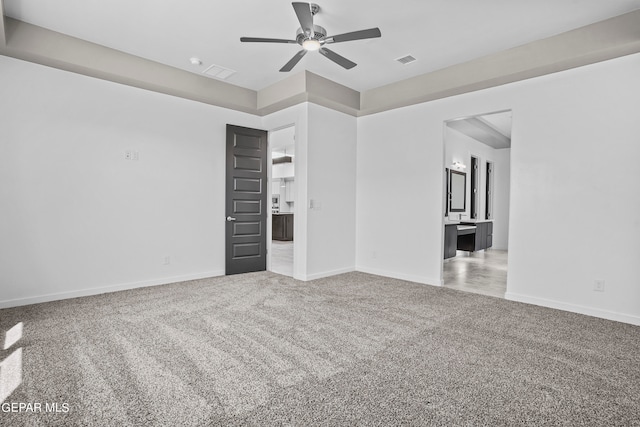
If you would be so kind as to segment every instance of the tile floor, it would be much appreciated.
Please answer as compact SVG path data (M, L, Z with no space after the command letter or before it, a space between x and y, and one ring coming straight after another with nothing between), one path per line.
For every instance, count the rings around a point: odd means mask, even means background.
M506 290L507 266L507 251L489 249L484 251L470 253L458 250L456 257L445 260L443 268L444 286L454 289L503 298ZM293 277L293 242L287 242L273 240L271 248L271 272Z
M456 257L450 258L444 261L443 268L444 286L449 288L503 298L506 291L507 269L507 251L489 249L484 251L472 252L458 251Z
M273 240L271 247L271 271L280 274L292 277L293 275L293 241L290 242Z

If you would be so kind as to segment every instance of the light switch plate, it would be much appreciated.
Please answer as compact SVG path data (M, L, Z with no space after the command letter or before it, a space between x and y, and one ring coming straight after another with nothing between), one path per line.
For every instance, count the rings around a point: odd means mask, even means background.
M594 281L594 291L600 292L604 292L605 288L605 281L599 279Z

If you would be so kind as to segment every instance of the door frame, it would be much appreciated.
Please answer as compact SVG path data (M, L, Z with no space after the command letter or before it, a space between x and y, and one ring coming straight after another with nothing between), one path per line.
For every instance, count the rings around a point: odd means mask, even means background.
M441 129L442 131L441 145L442 149L442 169L443 173L448 168L446 131L449 122L457 120L499 113L503 113L509 111L514 112L514 108L506 108L504 109L464 116L460 116L443 120ZM511 218L512 210L511 208L513 188L512 181L512 173L513 169L511 164L512 156L511 151L509 157L510 171L508 176L509 184L509 202L507 206L507 210L509 214L507 218L507 224L508 240L507 247L511 248L512 235L511 231L512 217ZM445 286L444 275L444 264L448 261L444 259L445 245L445 233L446 215L441 216L441 235L440 258L440 286ZM471 156L477 157L479 162L479 167L482 167L482 162L487 160L469 151L469 160ZM446 192L444 182L441 187L444 194L440 199L442 203L448 203L445 198ZM511 150L514 146L513 130L515 123L512 115L511 129L512 127ZM509 293L510 279L509 273L507 279L505 295ZM449 213L442 209L441 212ZM484 215L479 220L484 220ZM495 159L490 162L494 163ZM483 186L479 183L481 188Z
M267 171L268 188L267 192L270 205L272 196L273 170L272 155L273 133L290 128L294 128L294 151L298 153L298 139L295 135L297 134L297 127L295 122L276 127L272 129L268 129L267 144L267 160L268 164ZM273 234L272 225L273 217L271 207L269 205L267 224L267 271L272 271L272 238ZM295 228L296 220L300 207L299 201L295 201L293 210L294 220L293 255L293 273L291 277L295 277L297 263L296 248L299 240L296 236ZM293 159L294 171L298 171L298 156L294 154ZM298 186L296 183L296 200L298 200ZM294 172L294 180L298 173Z

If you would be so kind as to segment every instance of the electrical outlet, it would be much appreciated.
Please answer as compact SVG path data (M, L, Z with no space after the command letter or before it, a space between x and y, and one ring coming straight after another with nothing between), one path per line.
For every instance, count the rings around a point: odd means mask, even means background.
M594 281L594 286L593 290L597 292L604 292L605 290L605 281L603 280L599 280L599 279Z
M165 256L164 259L164 265L169 265L171 261L170 256Z

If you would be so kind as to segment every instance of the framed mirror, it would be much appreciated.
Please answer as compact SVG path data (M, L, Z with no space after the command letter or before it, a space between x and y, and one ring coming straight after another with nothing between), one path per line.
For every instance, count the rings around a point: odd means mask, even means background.
M449 187L449 212L464 212L466 209L466 173L454 170L450 170Z

